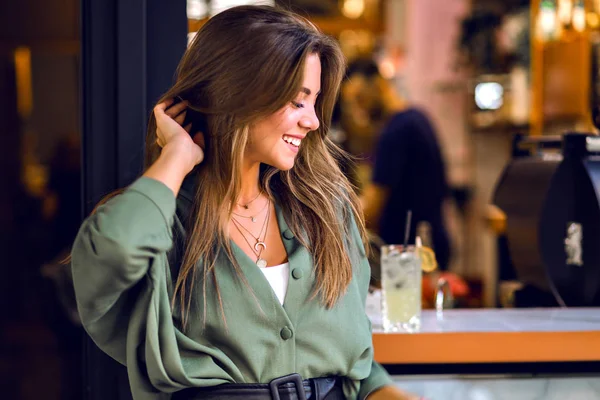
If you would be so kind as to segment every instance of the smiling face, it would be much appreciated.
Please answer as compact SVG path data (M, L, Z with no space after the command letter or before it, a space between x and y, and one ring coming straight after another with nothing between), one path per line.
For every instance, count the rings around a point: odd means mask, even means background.
M245 154L245 161L252 163L264 163L284 171L292 168L304 138L310 132L318 129L320 124L315 109L315 103L321 89L321 62L318 54L310 54L305 62L302 88L294 100L273 114L258 121L250 127L249 140Z

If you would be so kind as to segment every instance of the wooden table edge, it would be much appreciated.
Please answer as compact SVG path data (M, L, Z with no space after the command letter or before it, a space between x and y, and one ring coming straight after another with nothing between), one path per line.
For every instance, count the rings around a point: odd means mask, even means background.
M462 332L440 333L396 334L373 333L374 356L376 361L382 364L432 364L455 363L503 363L536 362L600 361L600 331L549 331L531 332Z

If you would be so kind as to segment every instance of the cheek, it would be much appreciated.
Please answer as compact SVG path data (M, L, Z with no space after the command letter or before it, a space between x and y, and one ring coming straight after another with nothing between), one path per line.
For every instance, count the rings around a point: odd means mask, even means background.
M278 146L282 142L282 136L287 133L293 133L298 124L300 111L289 107L285 107L274 114L254 124L249 133L249 143L246 149L252 153L260 153L264 156L268 153L272 155L273 152L279 152Z
M262 124L255 126L250 132L249 142L247 148L251 152L265 154L270 153L277 146L282 136L279 125L262 123Z
M293 132L294 128L298 126L299 116L300 111L298 110L289 109L287 112L283 113L277 121L277 125L275 129L280 133L280 136L288 132Z
M258 125L256 126L255 133L252 138L257 141L266 141L275 143L276 141L281 139L284 134L293 131L294 127L297 126L297 117L293 111L283 110L285 111L278 113L263 121Z

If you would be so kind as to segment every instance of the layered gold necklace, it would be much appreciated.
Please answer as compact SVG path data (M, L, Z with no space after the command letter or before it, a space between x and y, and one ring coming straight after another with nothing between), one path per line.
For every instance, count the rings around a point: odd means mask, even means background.
M266 239L271 212L269 207L272 200L268 199L266 205L259 211L259 215L265 209L269 210L263 221L261 229L258 235L254 234L241 223L236 217L232 216L232 221L235 227L242 236L256 257L256 263L258 267L263 268L267 267L267 261L261 257L262 253L267 249ZM251 218L252 222L256 222L256 216L249 217L240 215L232 212L233 215L244 218ZM249 239L248 240L247 234L255 241L253 245Z

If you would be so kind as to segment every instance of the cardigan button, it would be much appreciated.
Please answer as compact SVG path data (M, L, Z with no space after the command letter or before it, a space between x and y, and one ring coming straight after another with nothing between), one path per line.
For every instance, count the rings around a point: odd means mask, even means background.
M292 275L294 279L298 279L302 278L303 274L302 270L298 268L296 268L292 270Z
M293 332L287 327L284 327L280 332L281 337L283 340L287 340L289 339L293 336Z
M286 229L283 233L284 238L290 240L294 238L294 234L288 229Z

